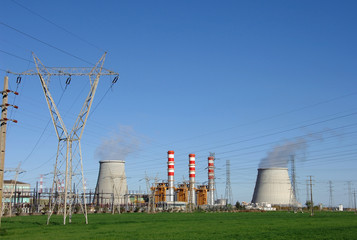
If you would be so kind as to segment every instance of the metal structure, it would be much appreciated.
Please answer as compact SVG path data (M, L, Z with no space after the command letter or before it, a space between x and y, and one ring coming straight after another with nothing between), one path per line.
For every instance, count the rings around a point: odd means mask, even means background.
M351 181L347 181L348 191L348 208L351 209L352 209L353 202L352 195L352 184L351 186L352 182Z
M179 184L177 188L176 187L177 201L185 202L188 202L188 193L189 185L186 183L181 183L183 184Z
M208 158L208 189L209 193L208 198L208 205L213 206L214 204L214 195L215 185L214 180L215 176L214 171L214 156L215 155L211 154L210 155Z
M230 174L230 160L226 160L226 182L225 195L225 199L227 199L227 204L233 204L233 196L231 187Z
M197 197L197 205L199 206L203 205L207 205L207 198L208 186L206 185L201 185L197 186L197 191L196 189Z
M291 206L292 201L293 202L300 206L300 204L296 200L295 196L292 197L292 187L287 168L259 168L256 183L252 200L252 203L259 203L257 204L265 203L269 203L273 205L277 205L286 207Z
M166 192L168 188L168 184L164 182L160 182L162 183L158 183L151 189L153 190L155 195L154 196L155 203L165 202L167 201L166 197Z
M74 68L52 67L46 67L33 53L33 58L36 66L36 70L31 70L21 73L12 73L19 75L35 75L39 76L40 80L47 104L55 130L58 141L56 160L53 175L54 173L47 223L48 225L54 211L63 214L63 224L66 224L67 214L69 217L69 223L71 223L72 207L74 200L77 196L74 192L73 186L77 186L77 190L80 192L81 200L79 204L84 215L86 224L88 223L87 214L87 210L85 194L85 182L83 172L83 165L81 149L81 140L97 88L101 75L115 76L113 83L118 80L119 74L103 68L106 54L105 52L97 63L92 68ZM77 117L73 127L70 132L66 127L61 116L49 89L51 76L67 76L67 82L71 82L71 77L76 76L89 76L90 89L80 112Z
M7 108L10 106L17 108L17 106L12 105L8 104L8 95L9 93L13 93L18 96L18 93L10 90L8 88L8 76L5 76L4 81L4 90L0 93L2 93L2 99L3 97L1 108L2 109L0 123L1 123L0 132L0 225L1 227L1 222L3 203L2 201L3 197L3 187L5 159L5 150L6 140L7 122L10 121L17 123L17 121L16 120L8 119L7 116Z
M195 154L189 154L189 200L190 208L194 206L196 204L195 193Z
M6 169L5 172L15 172L15 174L14 179L13 177L15 183L17 183L18 178L19 174L21 174L25 172L24 170L20 169L21 163L22 162L20 162L17 167L18 168L12 169ZM9 215L11 218L12 214L12 199L14 194L15 188L11 188L10 192L9 201L10 205L9 203Z
M312 183L312 176L309 176L310 190L310 208L311 212L310 215L313 216L314 214L314 205L313 198Z
M333 203L333 189L332 182L330 179L329 184L329 207L332 211Z
M293 155L290 156L291 168L291 183L292 187L290 197L290 204L292 208L296 211L297 203L297 194L296 177L295 159L295 156Z
M168 167L168 192L167 201L169 202L173 202L175 197L174 195L175 191L174 184L174 151L168 151L168 163L167 161Z

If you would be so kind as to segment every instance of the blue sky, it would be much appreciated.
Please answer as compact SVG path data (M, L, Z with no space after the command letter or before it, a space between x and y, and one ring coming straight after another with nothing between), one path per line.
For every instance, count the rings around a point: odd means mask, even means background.
M352 181L352 189L357 186L356 116L357 34L356 27L355 1L101 1L61 1L60 5L49 1L4 0L1 5L0 30L0 79L6 75L5 70L20 72L36 67L30 61L32 50L46 66L91 66L86 63L45 45L8 27L14 28L92 63L98 61L104 50L108 52L104 67L120 73L120 79L107 94L112 78L102 77L93 105L94 111L85 129L82 144L86 178L90 189L95 187L100 157L96 152L103 141L110 140L120 142L113 151L114 155L126 148L132 152L125 156L129 190L145 189L145 171L151 177L167 178L166 154L169 149L176 152L176 168L175 177L177 181L188 178L188 153L197 153L197 182L207 182L207 158L210 152L216 152L216 170L218 197L224 196L226 159L231 161L231 178L234 201L251 201L259 162L276 147L302 139L307 147L296 152L296 170L300 202L306 202L306 176L314 176L315 202L329 204L329 181L333 182L333 203L349 206L348 181ZM12 99L20 108L11 114L19 123L9 125L5 168L14 168L21 161L25 172L19 178L34 185L41 175L52 171L57 142L52 125L46 126L50 118L39 81L36 77L23 77L18 89L21 96ZM82 103L80 99L88 89L88 81L73 78L59 107L67 125L71 127ZM59 99L66 79L54 77L51 83L55 99ZM16 76L9 74L11 87L16 88ZM47 19L77 36L81 39L42 19ZM49 188L52 178L47 174L45 183Z

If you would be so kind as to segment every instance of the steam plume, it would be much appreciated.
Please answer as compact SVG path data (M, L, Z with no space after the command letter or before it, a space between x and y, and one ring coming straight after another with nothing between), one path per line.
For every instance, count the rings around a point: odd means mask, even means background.
M102 160L126 160L127 155L138 150L139 148L140 142L139 138L135 136L135 132L131 126L119 126L119 131L114 133L111 137L102 140L101 144L97 148L95 152L95 158Z
M275 146L273 150L267 154L267 157L262 159L259 165L259 168L276 168L274 167L283 168L287 168L287 165L289 161L291 155L293 155L298 151L302 151L306 149L307 145L306 141L304 138L300 138L293 141L289 141L285 143L282 145Z

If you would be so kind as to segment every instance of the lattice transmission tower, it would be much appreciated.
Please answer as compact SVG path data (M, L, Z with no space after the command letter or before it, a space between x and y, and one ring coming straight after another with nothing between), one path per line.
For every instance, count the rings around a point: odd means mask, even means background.
M233 204L233 196L231 187L230 174L230 160L226 160L226 182L225 195L225 199L227 199L227 204Z
M71 223L72 212L76 197L75 190L80 198L79 204L84 215L86 224L88 223L87 214L85 181L83 173L83 166L81 146L81 140L97 88L101 75L114 76L113 84L118 80L119 74L103 68L106 54L105 52L98 62L91 68L81 67L83 68L72 68L46 67L33 53L33 58L36 66L36 70L31 70L21 73L15 73L19 75L35 75L39 76L40 80L47 104L55 130L58 141L51 193L47 222L49 224L51 216L55 212L63 215L63 224L66 224L66 218L69 218L68 222ZM70 81L72 76L89 76L90 90L71 130L67 129L49 90L51 76L67 76L67 82Z

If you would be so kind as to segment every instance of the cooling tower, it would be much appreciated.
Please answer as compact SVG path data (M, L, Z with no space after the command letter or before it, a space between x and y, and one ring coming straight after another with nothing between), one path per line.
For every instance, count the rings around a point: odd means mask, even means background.
M292 187L288 173L288 168L259 168L256 183L252 200L252 203L269 203L273 205L288 206L295 205L299 205L296 200L295 196L293 194Z
M112 203L114 198L114 204L124 204L124 196L128 191L126 178L125 171L125 161L119 160L105 160L99 162L100 164L99 173L95 192L94 203L97 204L105 204Z

